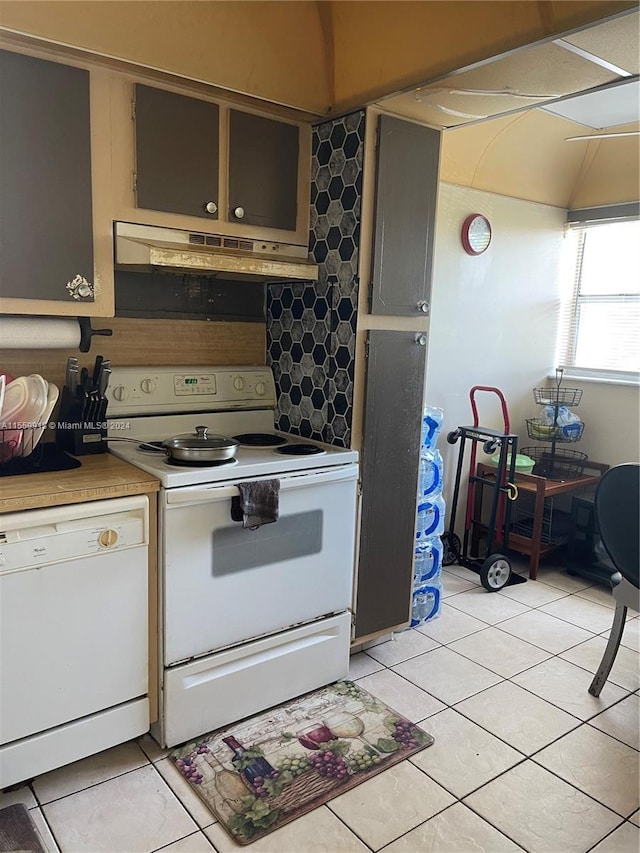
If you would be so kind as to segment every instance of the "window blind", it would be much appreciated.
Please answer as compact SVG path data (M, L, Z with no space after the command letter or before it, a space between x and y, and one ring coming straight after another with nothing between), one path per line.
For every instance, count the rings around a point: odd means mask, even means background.
M565 276L566 286L562 295L557 361L566 368L589 372L593 371L595 377L620 373L620 378L635 378L640 370L640 220L621 218L616 220L571 223L567 236L569 253L573 261L573 273Z

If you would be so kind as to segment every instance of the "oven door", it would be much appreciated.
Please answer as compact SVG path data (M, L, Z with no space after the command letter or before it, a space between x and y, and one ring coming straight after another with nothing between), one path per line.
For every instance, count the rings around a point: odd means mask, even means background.
M164 491L161 503L161 536L162 544L164 667L329 614L347 610L351 604L355 543L357 464L280 477L279 520L251 530L231 520L231 500L240 493L233 484L187 487Z

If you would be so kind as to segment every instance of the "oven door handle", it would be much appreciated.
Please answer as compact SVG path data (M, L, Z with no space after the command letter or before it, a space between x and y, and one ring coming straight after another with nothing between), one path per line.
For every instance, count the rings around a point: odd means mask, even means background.
M168 506L208 502L230 499L239 495L239 489L234 485L225 485L206 488L189 487L165 491L165 501ZM310 487L348 480L356 480L358 472L358 465L351 465L340 468L313 473L308 473L280 478L280 491Z

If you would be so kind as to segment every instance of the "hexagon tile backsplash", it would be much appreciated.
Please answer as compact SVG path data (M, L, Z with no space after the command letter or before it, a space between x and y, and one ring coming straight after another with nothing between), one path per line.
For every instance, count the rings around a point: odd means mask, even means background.
M318 282L272 283L267 286L267 359L274 372L278 400L277 425L281 430L344 447L350 447L358 292L358 253L360 229L365 113L359 112L315 126L312 139L310 250L319 268Z

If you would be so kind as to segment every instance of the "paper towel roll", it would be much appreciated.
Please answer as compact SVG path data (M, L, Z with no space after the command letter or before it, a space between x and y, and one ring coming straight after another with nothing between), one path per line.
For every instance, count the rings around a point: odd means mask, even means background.
M77 318L62 318L7 316L0 316L0 348L15 349L67 349L79 347L81 335L79 322Z

